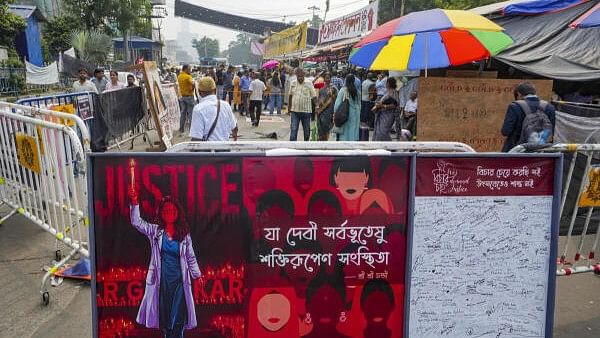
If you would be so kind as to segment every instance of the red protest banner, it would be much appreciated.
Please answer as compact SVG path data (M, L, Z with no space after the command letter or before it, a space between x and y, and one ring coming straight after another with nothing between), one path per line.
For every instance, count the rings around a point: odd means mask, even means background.
M374 331L389 337L401 337L404 314L404 288L410 169L411 157L297 157L227 156L143 155L131 157L108 154L93 157L94 255L97 318L95 324L99 336L160 336L163 330L194 336L263 337L367 337Z

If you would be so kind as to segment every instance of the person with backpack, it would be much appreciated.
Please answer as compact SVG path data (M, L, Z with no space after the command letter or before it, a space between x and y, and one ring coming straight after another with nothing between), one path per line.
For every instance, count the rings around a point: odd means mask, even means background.
M537 95L535 87L529 83L525 82L520 84L515 88L514 93L515 100L508 107L501 131L502 135L506 137L502 152L508 152L517 145L524 144L536 144L540 145L552 142L555 124L555 107L550 103L539 99Z

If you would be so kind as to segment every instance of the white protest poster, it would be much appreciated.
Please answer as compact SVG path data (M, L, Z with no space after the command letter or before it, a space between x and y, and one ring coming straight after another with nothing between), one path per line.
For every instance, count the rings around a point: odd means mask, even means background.
M410 266L410 286L408 326L408 337L551 337L553 309L557 230L555 224L557 200L555 182L557 157L430 157L419 157L417 164L415 207Z
M321 44L348 38L357 37L372 30L377 27L378 5L380 1L375 1L356 11L338 18L328 21L321 25L319 29L319 39L318 43Z
M166 118L171 131L175 131L179 129L180 118L181 114L180 110L179 101L176 84L167 84L162 86L163 97L165 101L167 114Z

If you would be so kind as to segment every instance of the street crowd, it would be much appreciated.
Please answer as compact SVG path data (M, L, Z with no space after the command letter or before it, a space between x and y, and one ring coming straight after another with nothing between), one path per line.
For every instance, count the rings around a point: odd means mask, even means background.
M285 66L270 70L239 69L222 64L216 69L193 69L188 65L184 65L178 75L171 68L163 77L168 81L177 81L181 92L181 110L180 133L184 133L189 120L192 139L229 140L228 136L223 133L218 138L214 130L227 129L235 119L234 113L249 117L252 127L259 127L262 114L275 115L290 114L290 141L297 141L300 125L303 132L302 137L303 141L390 141L394 138L398 140L411 141L416 133L416 117L418 104L417 91L401 91L404 82L383 72L377 73L350 70L346 71L310 70ZM235 139L237 125L231 128ZM203 103L214 102L209 105Z
M162 82L177 82L180 90L180 117L179 132L184 136L189 124L189 137L193 140L218 141L237 140L238 128L236 114L249 117L252 127L259 127L261 115L280 116L285 113L290 115L290 141L297 141L301 126L303 141L415 141L417 122L418 100L416 79L409 80L391 76L386 72L375 73L360 69L342 71L293 68L286 65L270 70L255 71L244 67L240 69L222 64L217 68L194 69L189 65L184 65L178 73L175 69L169 69L161 73ZM547 102L540 100L533 85L525 82L514 88L514 101L508 106L501 132L506 139L502 151L506 152L518 145L526 143L543 144L551 142L555 124L555 108ZM95 69L91 80L86 69L80 69L78 80L73 83L73 91L101 93L136 86L144 80L131 73L121 73L111 70L106 77L104 69ZM126 81L120 82L120 76Z

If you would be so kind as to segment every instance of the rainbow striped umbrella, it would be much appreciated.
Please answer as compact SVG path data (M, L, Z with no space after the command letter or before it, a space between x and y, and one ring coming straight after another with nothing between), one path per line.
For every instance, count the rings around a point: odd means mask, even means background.
M355 65L374 70L418 70L436 68L443 68L460 65L488 58L498 53L512 44L513 40L503 32L503 28L489 20L473 12L458 10L433 9L425 11L411 13L383 24L359 42L351 54L349 61Z

